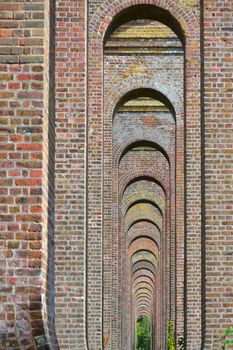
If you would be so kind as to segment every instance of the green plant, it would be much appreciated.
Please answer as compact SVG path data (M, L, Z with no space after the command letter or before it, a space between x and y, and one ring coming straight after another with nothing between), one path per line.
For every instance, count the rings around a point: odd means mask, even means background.
M178 338L178 342L179 350L184 350L184 338L185 337L181 336Z
M228 339L226 338L230 335L233 335L233 327L231 327L227 328L224 332L223 337L222 335L221 341L222 345L221 346L221 350L225 350L227 349L227 345L233 345L233 339Z
M170 320L169 322L168 329L168 350L176 350L175 340L174 329L175 329L174 322Z
M148 318L143 316L144 317L140 317L137 321L137 329L136 327L137 340L136 349L139 350L150 350L151 348L151 337L150 322Z

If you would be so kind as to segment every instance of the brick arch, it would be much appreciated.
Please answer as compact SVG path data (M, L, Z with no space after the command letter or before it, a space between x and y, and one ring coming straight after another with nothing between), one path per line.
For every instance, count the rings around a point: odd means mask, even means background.
M122 159L119 168L119 194L123 193L128 184L135 181L135 179L140 178L149 178L153 179L153 181L158 183L162 187L165 192L167 196L170 188L170 168L166 158L159 152L155 152L158 153L152 157L148 158L146 155L135 158L135 155L127 154ZM128 168L129 160L131 163L130 170L121 174L121 169L124 169L124 166Z
M154 290L151 286L151 285L145 282L141 282L141 283L137 285L137 288L136 286L134 290L133 288L133 292L135 293L140 289L145 289L149 290L152 294L153 296Z
M153 181L159 184L159 185L164 191L167 198L168 200L169 198L169 193L168 188L169 190L169 184L162 179L155 170L151 168L150 169L146 169L143 167L129 171L128 170L127 176L124 177L119 185L119 193L122 194L129 184L138 179L144 179L149 178Z
M149 182L143 186L143 192L140 192L140 184L141 180L130 185L128 188L130 187L131 192L128 194L124 192L124 195L122 201L123 212L126 213L131 206L135 203L146 200L146 201L154 203L158 207L161 212L162 216L164 214L165 210L165 198L163 198L157 193L153 193L152 190L151 185L149 188Z
M130 222L129 230L135 225L142 222L147 222L153 224L158 230L161 236L162 231L162 227L159 226L157 221L158 219L159 218L155 217L152 218L148 216L148 217L145 215L141 216L140 216L134 219L133 220L131 224Z
M146 221L141 221L136 223L129 229L127 237L127 246L129 246L133 240L134 240L140 237L147 237L152 239L156 243L159 248L160 246L160 234L159 230L153 223Z
M142 237L138 237L138 238L132 241L128 249L128 253L129 259L137 250L142 249L144 249L150 251L158 258L159 251L158 247L155 242L155 241L149 238Z
M134 303L135 301L136 308L138 308L142 306L148 307L151 312L151 308L152 304L150 300L149 302L149 300L145 298L146 299L136 299L135 297Z
M136 317L137 319L142 316L144 316L148 318L149 320L151 319L151 315L149 311L147 309L140 307L142 308L140 308L136 310Z
M135 132L133 136L128 133L124 132L123 136L122 134L118 143L115 142L113 148L113 160L114 164L118 164L120 161L122 155L129 146L132 145L141 143L145 142L145 137L146 135L146 140L147 142L152 144L157 145L162 148L164 155L165 153L169 161L169 163L171 163L171 159L172 151L171 152L172 145L170 144L167 145L161 135L160 137L159 131L155 129L153 135L151 135L151 133L146 134L141 128L138 128Z
M113 87L105 97L105 107L106 105L105 113L109 116L113 116L115 108L124 95L128 95L131 91L141 89L147 89L156 91L165 96L170 103L173 107L175 112L177 123L182 117L184 112L184 108L181 102L183 99L182 93L176 89L173 85L173 81L169 74L160 73L153 77L142 74L124 79L124 81L122 81ZM166 85L160 82L164 80L166 81ZM170 87L173 86L173 89Z
M146 278L143 276L140 277L142 278L138 278L138 280L134 282L133 282L132 286L132 290L135 290L139 284L140 285L142 283L148 283L148 285L150 285L153 289L154 291L154 287L155 287L153 283L153 282L150 281L150 279ZM141 293L137 293L137 298L140 294ZM153 294L151 299L152 301L153 299ZM136 298L136 295L135 296Z
M136 311L136 319L137 319L143 316L147 317L151 322L151 314L152 313L148 312L148 310L142 307L138 309L134 311Z
M144 294L151 298L152 299L153 299L153 295L149 290L145 288L144 290L143 288L139 290L137 291L139 292L135 293L135 298L137 295Z
M96 47L101 50L104 33L115 14L127 7L137 4L148 4L152 2L157 6L161 6L161 8L168 9L173 16L180 22L187 38L187 47L188 59L198 57L199 51L198 35L199 31L197 20L190 9L181 1L178 0L175 4L172 0L162 4L162 0L150 0L140 1L142 0L112 1L105 1L99 12L98 10L92 18L91 18L89 35L91 39L90 58L90 63L91 69L95 69L97 78L89 89L90 97L94 94L100 96L102 91L100 87L96 87L95 82L101 78L102 66L101 61L97 61L102 57L97 49L98 60L95 55ZM194 103L193 98L194 97L193 93L197 92L196 96L198 98L199 89L196 82L191 82L192 78L199 68L198 63L189 63L188 61L187 65L189 69L186 75L188 83L193 86L187 92L187 99L189 103L187 110L187 125L189 131L190 127L194 126L194 131L197 141L190 140L189 138L186 143L189 154L191 150L195 148L193 145L195 141L198 147L199 138L196 134L197 125L200 121L197 116L197 108L193 108ZM94 119L92 124L91 120L89 125L96 124L96 116L101 116L102 108L102 100L98 106L90 107L90 119ZM200 173L199 168L198 166L194 176L194 181L190 181L191 185L199 185L198 181ZM187 178L192 175L191 164L190 159L187 159ZM193 204L195 199L195 195L190 194L190 201L188 205L192 213ZM91 238L88 240L90 248L97 237ZM189 227L191 227L192 221L189 216L187 220ZM91 170L89 173L94 174L95 169L90 165ZM191 193L192 187L188 186L188 189ZM95 112L97 110L93 118L91 112ZM90 225L90 230L95 229ZM197 231L193 233L197 236ZM197 41L195 47L195 39ZM96 65L96 61L100 63ZM100 237L98 241L102 241ZM90 143L93 141L90 138ZM188 40L191 38L192 42ZM100 121L98 125L102 124ZM102 284L100 280L99 285ZM199 275L195 278L198 279ZM191 115L193 119L191 120Z
M117 113L120 107L122 106L126 103L132 100L136 99L140 97L148 97L154 100L154 101L158 101L164 105L165 106L166 106L169 111L171 116L170 120L171 120L173 124L175 121L175 111L173 106L167 97L159 91L155 89L154 89L139 87L140 88L130 90L130 91L122 96L116 105L114 111L114 118ZM162 75L168 76L164 71ZM149 76L145 75L148 79ZM151 80L151 76L150 74L150 78ZM156 76L151 75L154 77ZM136 78L136 76L133 77ZM112 91L111 89L110 92Z
M199 31L198 28L198 21L195 15L187 5L181 0L175 2L172 0L168 0L165 2L161 0L108 0L103 3L103 5L96 12L92 17L89 23L89 28L92 33L97 33L98 37L102 40L108 27L112 20L114 16L126 8L131 7L137 5L153 5L158 7L169 12L171 16L175 18L180 25L184 33L186 38L192 37L196 37Z
M136 296L135 294L135 300L136 300L143 297L147 299L148 300L153 301L153 297L150 295L144 292L139 292L139 294L138 292Z
M151 321L151 315L146 309L142 308L141 308L137 310L136 311L136 317L137 319L143 316L149 318L147 319Z
M153 271L143 268L137 270L133 273L135 274L132 274L132 278L133 280L139 276L143 275L146 276L150 277L153 281L155 279L155 275L151 272Z
M152 295L147 293L144 291L139 291L138 293L134 295L135 300L136 300L143 297L152 302L153 301L153 297Z
M146 138L146 139L138 137L140 136L140 135L136 135L134 139L125 138L121 139L121 142L113 147L113 160L114 164L116 164L120 165L121 160L122 160L127 153L134 147L142 145L153 147L156 150L166 159L170 168L170 159L169 154L166 149L167 148L164 149L161 145L156 142L154 138L150 137Z
M128 205L127 210L126 208L125 215L126 215L129 210L136 205L142 203L154 206L158 211L162 217L164 216L164 212L162 211L160 207L157 203L156 199L158 199L154 196L149 196L149 193L148 196L134 196L134 197L132 200L130 197L131 201Z
M151 315L151 305L152 307L151 303L145 300L141 300L139 301L135 301L135 306L136 304L135 308L136 310L140 310L143 309L148 310L148 311Z
M136 312L140 311L138 310L143 310L148 311L149 316L151 314L151 310L150 310L149 306L145 305L141 305L143 304L136 306Z
M152 302L148 297L141 295L137 296L139 297L135 297L135 303L138 307L141 303L145 303L144 302L151 308L152 304Z
M158 263L158 258L150 251L141 249L141 250L136 251L131 257L130 260L131 266L134 266L137 262L142 261L147 261L151 263L156 267L157 267Z
M136 297L140 295L145 295L147 296L152 300L154 296L154 294L150 294L152 293L146 289L139 289L137 293L133 295ZM139 281L142 282L143 282L143 280ZM136 284L135 285L136 287ZM153 287L154 289L154 286Z
M139 300L135 300L135 306L136 310L140 310L138 309L143 308L149 309L147 310L151 313L152 306L151 302L146 299L141 299Z
M128 242L127 241L128 252L131 251L132 247L133 247L137 246L134 244L140 244L145 242L147 246L148 245L150 244L154 247L155 246L158 251L159 249L159 245L153 234L148 235L148 234L143 231L140 231L136 237L134 236L127 240ZM141 234L139 233L141 232Z
M154 284L153 279L152 281L149 277L145 276L140 276L135 280L133 281L132 285L133 289L137 287L140 283L147 283L153 288L154 288Z
M139 221L148 220L155 223L155 225L159 227L160 231L162 231L162 227L163 221L161 216L156 207L152 206L153 205L141 204L139 203L130 208L128 212L126 213L125 218L125 226L127 231L134 223Z
M140 300L135 300L136 308L140 308L141 306L144 307L148 307L151 313L151 302L146 299L142 299Z
M154 295L150 294L151 293L146 293L145 290L141 289L136 293L134 293L134 297L136 301L137 299L142 298L148 298L146 299L151 301L149 302L152 302L154 298ZM140 283L143 282L147 282L147 280L143 281L142 279L140 282ZM135 289L137 286L137 284L135 284ZM154 286L153 287L154 289Z
M155 276L156 277L154 272L150 269L143 267L137 269L132 273L131 274L132 280L137 277L143 275L150 277L153 280L155 280Z
M151 308L152 304L152 300L149 298L145 296L139 294L136 298L135 296L135 304L139 306L140 305L144 302Z
M141 261L137 263L132 267L131 271L133 275L137 270L141 268L145 268L151 271L152 272L153 270L153 274L156 275L156 270L155 266L151 263L147 261Z

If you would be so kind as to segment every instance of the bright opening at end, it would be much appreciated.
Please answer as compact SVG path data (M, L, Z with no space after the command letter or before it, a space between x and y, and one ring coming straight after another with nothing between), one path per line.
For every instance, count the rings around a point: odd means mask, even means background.
M142 316L137 319L136 332L136 350L151 350L151 343L152 345L151 338L151 329L150 322L149 318L145 316Z

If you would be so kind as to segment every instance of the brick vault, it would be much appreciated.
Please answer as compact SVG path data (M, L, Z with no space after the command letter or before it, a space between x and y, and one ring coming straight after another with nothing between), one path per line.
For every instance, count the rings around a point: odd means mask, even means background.
M233 322L233 133L233 87L233 2L228 0L16 0L0 0L0 149L1 286L0 291L0 350L102 350L136 350L136 321L143 316L149 320L151 331L151 350L167 350L169 323L174 322L177 349L196 350L218 350L223 346Z

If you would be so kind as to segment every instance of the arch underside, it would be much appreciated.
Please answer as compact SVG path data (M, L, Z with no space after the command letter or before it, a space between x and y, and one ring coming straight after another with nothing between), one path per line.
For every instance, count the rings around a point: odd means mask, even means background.
M96 285L103 285L102 314L93 309L89 306L87 311L87 328L90 344L98 344L102 342L98 336L93 337L95 326L91 321L103 318L102 334L105 349L135 349L135 325L138 317L146 314L151 319L152 349L165 349L169 319L175 323L177 334L182 337L184 333L184 253L184 189L185 183L184 172L185 146L184 112L193 110L192 103L184 100L185 85L184 54L188 55L190 49L187 37L195 36L196 19L195 15L191 25L181 18L184 9L175 4L169 11L169 3L165 10L159 1L152 4L121 1L119 11L113 12L113 8L107 1L105 9L94 12L90 20L90 41L96 44L89 47L89 72L97 72L88 86L89 96L89 129L93 128L90 134L89 146L92 139L97 141L97 147L90 159L97 161L96 166L89 164L89 176L93 175L93 180L89 186L89 207L97 208L97 200L90 194L95 190L98 161L102 158L102 167L99 175L102 180L103 197L101 209L102 241L96 240L95 235L98 231L95 221L97 213L89 216L89 229L88 250L97 241L102 244L103 268L103 280L96 281ZM88 279L87 288L89 297L94 273L89 269L87 275ZM91 104L92 99L103 94L103 104ZM97 88L96 81L103 77L103 88ZM95 50L98 46L103 51L103 55L95 55ZM97 125L102 128L103 137L99 139ZM88 257L96 261L94 252ZM191 143L186 141L186 147L191 147ZM193 90L198 92L198 88L194 85ZM186 222L192 221L191 215ZM197 326L200 319L197 314Z
M135 349L135 329L138 317L147 314L151 321L152 349L164 348L166 344L166 330L169 319L176 320L175 286L171 283L176 279L175 258L175 196L176 146L183 147L177 140L177 132L182 133L182 129L176 124L182 124L183 117L180 100L173 105L174 95L170 101L170 95L165 91L179 91L179 96L183 95L183 44L180 40L182 34L179 25L174 32L175 21L171 21L170 14L166 20L166 13L154 7L142 6L130 8L115 17L105 33L104 48L104 106L105 134L108 138L105 142L105 160L112 164L112 170L108 174L111 180L106 185L106 190L111 192L111 203L106 199L106 207L111 204L112 208L109 218L109 232L104 234L112 241L104 255L110 257L113 265L108 267L108 271L112 271L114 275L105 274L105 278L110 277L112 289L104 294L104 299L110 302L112 313L104 308L104 332L111 334L107 349L115 349L120 344L121 349ZM130 79L128 91L122 89L121 82ZM169 75L169 87L166 79ZM112 300L113 294L117 298Z

